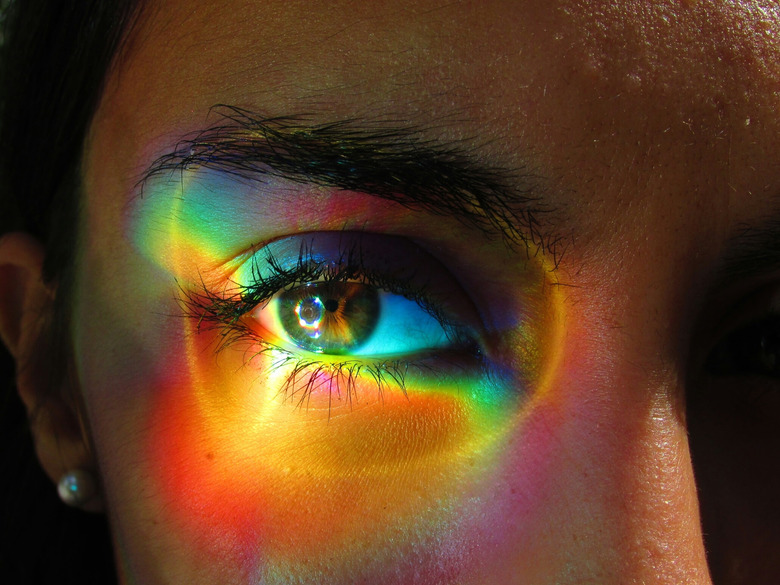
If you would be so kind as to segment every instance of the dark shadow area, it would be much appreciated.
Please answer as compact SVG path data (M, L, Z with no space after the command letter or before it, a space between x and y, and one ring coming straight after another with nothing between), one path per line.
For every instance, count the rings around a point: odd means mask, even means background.
M0 431L1 435L0 466L4 479L0 484L0 582L17 585L48 585L53 583L108 584L116 582L111 543L105 516L86 513L68 508L58 500L55 487L38 465L23 406L15 391L12 360L4 349L0 347Z

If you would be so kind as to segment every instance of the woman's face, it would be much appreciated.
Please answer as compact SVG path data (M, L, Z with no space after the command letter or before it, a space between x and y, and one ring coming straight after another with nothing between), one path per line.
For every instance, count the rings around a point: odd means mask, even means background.
M779 403L776 378L780 203L780 12L775 2L664 1L660 2L255 2L167 2L147 7L125 55L110 78L86 146L83 202L73 311L75 359L123 580L128 583L219 583L312 584L707 583L704 533L713 574L727 582L771 576L767 560L780 549L777 470Z

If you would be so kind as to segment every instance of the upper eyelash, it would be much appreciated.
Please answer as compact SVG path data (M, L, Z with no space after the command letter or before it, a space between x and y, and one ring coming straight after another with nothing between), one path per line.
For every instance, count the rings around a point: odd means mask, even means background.
M242 317L257 306L268 301L279 292L322 279L326 282L357 282L403 296L417 303L451 333L458 328L441 310L430 301L424 285L400 285L398 281L367 268L361 248L354 246L341 253L335 264L331 261L319 261L314 258L311 247L304 242L301 247L295 268L285 269L272 253L266 252L265 262L273 274L264 277L256 261L252 260L252 284L245 285L231 281L234 287L225 289L223 294L215 293L202 282L200 292L182 290L181 301L189 316L197 316L199 332L203 325L217 325L238 326Z
M285 269L269 251L264 259L271 272L271 276L263 276L255 259L251 268L252 282L248 286L230 280L234 288L225 288L222 294L213 291L202 281L199 291L180 289L179 301L187 317L197 320L196 331L215 330L219 332L217 352L241 340L251 340L253 350L247 361L266 353L275 352L275 359L270 367L276 369L292 365L292 370L278 392L286 399L295 399L298 407L305 407L312 392L325 383L315 384L319 374L325 371L329 394L332 398L334 383L339 399L343 393L350 404L356 399L356 382L359 374L373 379L381 398L384 388L395 386L406 396L406 376L411 363L410 359L381 360L377 359L330 361L300 355L262 338L242 321L243 316L281 291L322 279L326 282L340 282L355 281L401 295L416 302L439 322L455 338L459 337L459 328L443 315L442 311L430 302L424 286L403 285L386 276L367 269L361 249L356 245L341 253L336 261L319 261L314 258L311 247L303 243L296 264L292 269Z

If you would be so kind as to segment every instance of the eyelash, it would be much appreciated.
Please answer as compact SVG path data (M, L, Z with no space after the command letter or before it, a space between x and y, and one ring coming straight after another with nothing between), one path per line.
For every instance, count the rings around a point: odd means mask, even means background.
M380 397L385 389L394 387L407 396L406 379L409 368L414 362L413 358L382 360L377 359L332 361L306 357L304 349L298 354L264 339L243 322L243 318L256 307L268 302L278 293L312 282L355 282L402 296L416 303L442 325L453 345L468 346L469 352L480 353L472 337L464 333L463 328L450 321L439 307L432 302L425 286L412 286L407 278L397 280L367 268L364 255L358 246L341 253L335 262L315 259L310 246L302 244L295 267L287 269L268 251L264 259L271 272L271 276L263 276L257 262L252 259L251 284L244 285L231 281L233 288L226 287L223 294L217 293L202 282L199 291L180 289L179 301L185 312L185 316L197 320L196 331L219 331L218 351L242 341L249 341L252 345L252 352L247 362L257 356L274 352L274 359L269 367L271 371L287 367L292 369L276 394L295 402L297 407L305 407L312 393L326 384L331 400L335 388L337 400L344 396L350 404L357 399L357 381L359 376L373 380ZM429 371L435 366L429 364L419 365ZM325 373L325 380L319 379Z

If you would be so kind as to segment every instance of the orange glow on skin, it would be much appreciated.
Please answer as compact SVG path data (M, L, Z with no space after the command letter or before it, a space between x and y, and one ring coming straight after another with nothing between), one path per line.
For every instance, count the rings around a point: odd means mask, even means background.
M516 468L528 471L529 494L540 490L546 476L537 455L545 452L546 425L526 427L527 420L537 420L541 403L548 409L547 391L563 350L561 294L549 281L550 267L540 253L524 297L539 299L539 308L529 308L522 323L501 334L508 356L503 372L408 373L404 392L390 381L380 389L370 373L360 373L349 390L338 380L331 382L328 367L313 375L312 367L300 374L304 381L283 392L292 366L279 364L273 353L259 354L249 341L232 345L215 354L219 332L198 332L195 320L181 318L183 346L171 348L170 368L180 361L180 375L159 380L149 427L148 457L168 518L202 555L230 558L250 580L269 575L297 575L311 567L356 567L369 572L400 561L450 550L446 571L467 571L468 551L489 540L501 541L502 511L534 502L532 497L515 504L510 493L484 503L492 492L501 493L501 476L513 467L519 436L536 450L531 471L527 460ZM142 214L135 240L143 252L182 283L193 282L192 261L214 268L218 258L227 275L246 258L224 259L225 251L210 252L224 233L228 250L231 231L210 230L213 242L200 242L198 226L180 227L195 211L172 208L180 203L157 202ZM347 356L319 356L336 364ZM314 391L308 394L301 389L310 378ZM157 193L146 200L165 199L171 194Z
M453 388L431 387L424 391L410 380L405 396L396 386L379 393L373 379L360 377L350 399L344 392L335 400L324 383L304 403L277 393L286 371L269 368L271 356L259 355L246 362L247 352L231 347L214 356L214 334L196 333L187 321L188 382L160 389L152 427L156 436L150 437L150 460L161 471L159 487L172 520L184 530L204 555L237 555L248 575L264 574L276 567L306 563L343 565L371 558L374 563L390 562L406 547L421 546L420 539L447 537L468 546L475 531L482 532L492 513L480 521L467 515L467 502L495 473L502 473L514 457L506 448L531 431L524 423L543 403L553 411L541 384L530 402L511 392L482 404L468 397L472 384L462 383ZM539 467L527 480L538 486L546 476ZM538 455L545 451L535 438Z
M191 375L193 389L180 386L162 392L155 427L170 435L170 428L177 433L150 442L159 449L154 458L181 462L196 445L202 455L186 465L187 473L178 478L172 465L161 466L173 472L168 488L178 504L189 502L192 509L182 516L198 524L197 515L217 519L221 509L242 510L238 517L255 517L248 527L266 526L262 532L278 542L289 540L295 549L308 550L354 533L358 525L392 511L393 517L404 517L408 492L446 494L454 476L448 470L483 449L508 429L496 428L489 434L479 420L478 408L453 393L433 392L406 396L396 388L388 388L380 394L373 379L360 379L351 400L344 396L333 402L324 388L312 394L307 406L299 406L267 389L278 387L256 362L269 360L261 356L242 368L243 352L223 352L216 360L205 358L210 350L207 343L193 352ZM192 476L191 463L202 467L196 474L201 490L205 485L213 493L198 504L179 495L192 492L182 483ZM214 503L211 510L204 509L207 501ZM199 342L204 336L188 337ZM506 423L510 416L497 416Z

